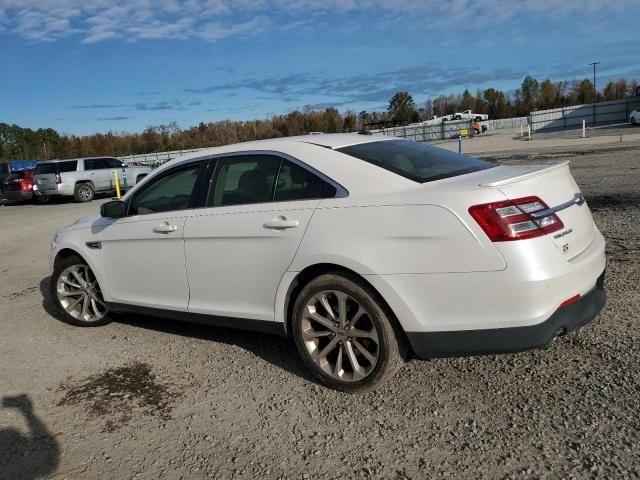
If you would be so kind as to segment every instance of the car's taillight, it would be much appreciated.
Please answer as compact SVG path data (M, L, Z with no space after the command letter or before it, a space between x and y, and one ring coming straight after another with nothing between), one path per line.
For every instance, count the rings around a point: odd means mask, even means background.
M56 174L56 182L57 184L61 184L61 178L60 174Z
M548 209L547 204L537 197L526 197L517 199L489 203L470 207L468 211L493 242L509 241L533 238L540 236L562 229L564 225L560 219L555 213L539 218L534 218L531 214Z
M32 189L33 185L31 180L27 179L22 179L20 182L20 190L26 192L32 191Z

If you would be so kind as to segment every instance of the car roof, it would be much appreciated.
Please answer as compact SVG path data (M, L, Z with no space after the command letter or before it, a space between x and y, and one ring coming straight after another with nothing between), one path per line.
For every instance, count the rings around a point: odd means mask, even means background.
M208 148L177 157L169 162L170 163L203 156L220 154L237 151L258 150L269 150L271 146L276 146L281 147L285 144L295 145L301 143L310 144L332 149L336 149L359 144L396 139L395 138L379 134L361 133L342 133L328 134L320 133L306 135L283 137L277 137L268 139L237 143Z
M412 181L399 175L393 174L370 163L355 158L338 151L339 148L352 145L397 139L389 136L350 133L346 134L321 134L290 137L280 137L271 139L240 143L205 149L179 156L165 163L153 172L150 178L167 169L196 160L214 156L225 156L226 154L259 153L265 154L276 153L300 160L310 167L320 172L339 184L348 189L350 193L364 194L403 189L417 185Z
M361 132L357 133L317 134L312 134L299 136L271 139L275 141L280 140L285 140L301 142L313 144L333 149L336 149L358 144L368 143L376 141L392 140L393 137L377 134L373 134L369 132Z
M118 159L118 158L114 156L104 155L105 156L86 157L82 157L62 159L55 159L40 161L38 161L39 164L58 163L63 162L83 160L100 159L107 158Z

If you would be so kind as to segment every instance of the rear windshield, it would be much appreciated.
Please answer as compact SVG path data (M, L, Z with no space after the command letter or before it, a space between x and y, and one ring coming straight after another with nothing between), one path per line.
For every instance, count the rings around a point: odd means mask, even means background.
M360 159L417 182L423 183L453 177L494 167L491 163L418 142L402 140L386 140L349 146L337 149L341 152Z
M38 164L35 171L35 174L54 174L73 171L77 171L77 161L65 161L67 162L44 163Z

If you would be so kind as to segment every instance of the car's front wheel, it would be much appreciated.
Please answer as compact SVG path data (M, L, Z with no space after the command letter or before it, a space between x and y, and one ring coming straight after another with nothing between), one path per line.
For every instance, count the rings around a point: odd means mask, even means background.
M79 257L71 256L57 262L50 281L50 291L51 297L63 316L63 320L70 324L78 326L97 326L109 323L108 309L104 302L100 288L96 278L90 267Z
M361 392L371 389L389 379L403 362L403 337L370 288L358 279L338 273L320 275L305 286L297 297L293 310L292 331L297 348L307 366L322 383L337 390L348 392Z

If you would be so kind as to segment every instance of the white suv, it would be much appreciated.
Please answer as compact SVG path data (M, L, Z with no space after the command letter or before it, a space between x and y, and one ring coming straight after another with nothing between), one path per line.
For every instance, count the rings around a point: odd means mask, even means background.
M639 106L630 113L630 117L629 119L631 124L635 125L639 125L640 123L640 106Z
M118 159L110 157L93 157L73 159L54 160L39 162L33 176L33 192L39 202L45 201L52 196L72 196L78 202L90 202L98 192L111 192L116 190L114 174L115 169L122 189L126 180L127 187L132 187L152 171L150 167L129 167Z
M51 297L70 324L85 326L105 324L111 313L128 312L291 335L305 363L323 383L347 392L368 389L390 377L410 350L419 358L521 351L546 346L557 337L590 322L604 306L605 243L566 163L552 165L500 166L421 143L371 135L337 134L287 138L218 147L166 163L122 199L102 204L101 216L86 217L57 232L51 247Z

